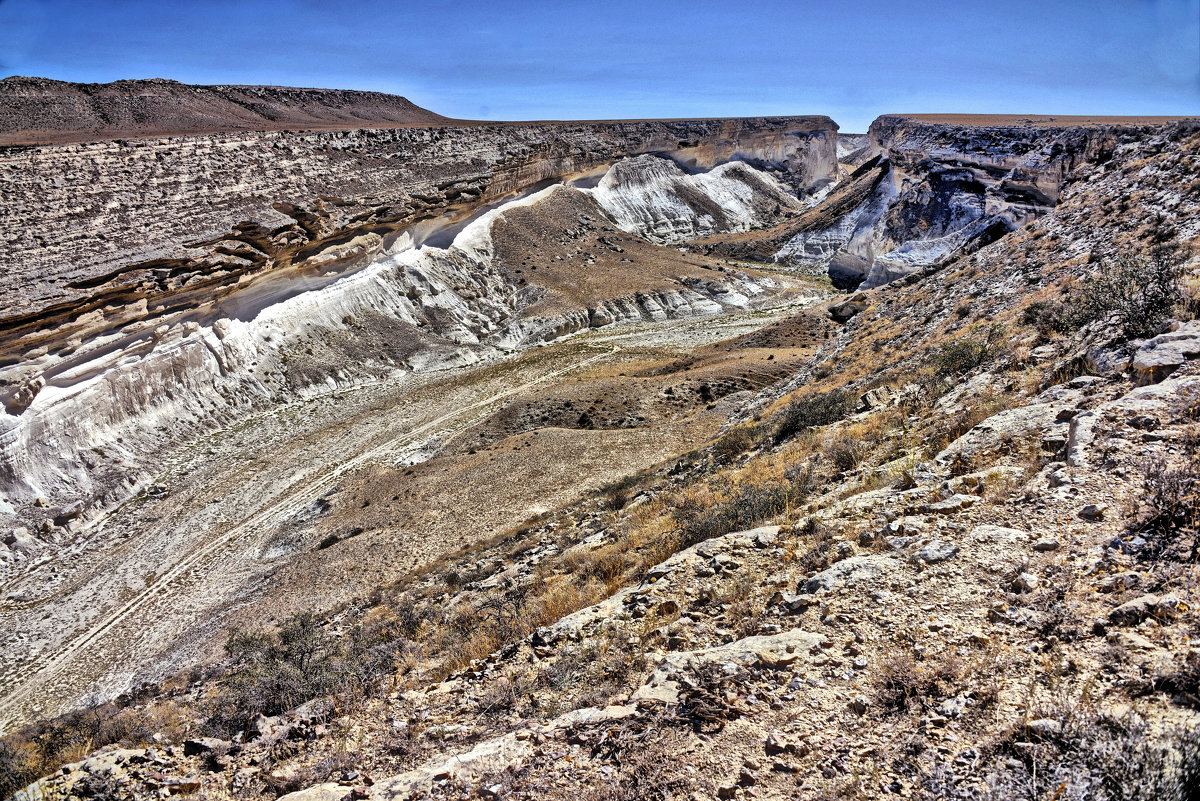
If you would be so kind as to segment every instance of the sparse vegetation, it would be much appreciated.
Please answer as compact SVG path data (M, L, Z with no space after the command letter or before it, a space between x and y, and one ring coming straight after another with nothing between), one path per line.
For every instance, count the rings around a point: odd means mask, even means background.
M805 499L802 491L791 481L783 480L759 484L747 482L722 484L713 494L705 496L699 494L685 495L675 510L675 517L682 533L681 547L687 547L707 539L737 530L748 528L785 512Z
M1166 321L1176 314L1188 313L1194 301L1185 293L1181 283L1182 271L1170 252L1161 250L1149 258L1124 258L1103 263L1098 272L1067 289L1062 300L1038 301L1026 307L1021 318L1023 323L1035 328L1046 338L1052 333L1069 334L1093 323L1103 323L1113 326L1121 337L1126 340L1151 336L1162 331Z
M1192 441L1187 444L1191 458L1179 467L1173 468L1161 457L1143 463L1143 492L1136 504L1134 521L1130 528L1131 533L1141 536L1146 541L1139 552L1146 559L1169 559L1194 563L1200 560L1200 453L1197 449L1198 442Z
M844 418L854 410L857 401L850 393L842 391L834 391L826 393L794 400L775 417L773 439L776 444L781 443L809 428L831 424Z
M1004 341L1007 329L1001 324L993 323L940 346L933 359L935 374L942 379L951 379L964 376L993 360L1005 350Z

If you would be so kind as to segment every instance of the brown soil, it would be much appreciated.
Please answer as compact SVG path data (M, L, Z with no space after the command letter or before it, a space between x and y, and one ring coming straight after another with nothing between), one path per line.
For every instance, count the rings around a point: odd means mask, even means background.
M73 83L15 76L0 81L0 145L51 144L240 131L324 130L422 126L460 123L419 107L403 97L374 92L261 86L194 86L161 79L120 81L104 84Z

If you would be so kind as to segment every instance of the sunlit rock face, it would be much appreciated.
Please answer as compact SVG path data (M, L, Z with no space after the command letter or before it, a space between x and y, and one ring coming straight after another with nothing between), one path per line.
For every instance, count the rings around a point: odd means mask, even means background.
M552 191L577 193L610 219L606 224L660 242L676 242L705 231L740 230L769 222L836 175L833 124L817 117L791 120L508 126L298 134L227 135L24 149L0 154L0 182L51 217L35 237L33 215L24 206L4 210L16 233L2 280L13 291L0 346L9 362L0 372L0 523L21 524L35 500L45 498L52 512L82 501L87 510L112 505L151 479L156 456L253 410L399 373L457 366L589 327L636 319L670 319L751 306L771 282L732 274L604 298L583 307L539 315L525 313L540 294L496 261L491 227L515 209L536 207ZM714 153L754 160L771 174L740 161L704 168ZM68 225L65 192L72 188L86 197ZM590 175L595 187L537 187ZM44 238L54 243L44 252L33 245ZM648 149L662 155L623 156ZM18 292L22 278L40 276Z
M849 168L862 163L864 146L886 162L887 174L871 196L825 227L800 233L780 247L775 260L794 267L826 272L839 284L875 288L924 268L936 266L981 248L1054 208L1069 174L1081 165L1105 161L1117 145L1144 135L1147 128L1129 125L989 125L986 118L966 124L893 115L880 117L872 124L866 145L859 137L839 137L839 156Z
M610 169L592 192L595 198L622 230L639 233L651 241L664 244L675 243L711 234L745 231L778 218L782 209L799 210L803 206L778 180L739 161L720 165L707 172L688 174L674 161L649 154L619 161Z

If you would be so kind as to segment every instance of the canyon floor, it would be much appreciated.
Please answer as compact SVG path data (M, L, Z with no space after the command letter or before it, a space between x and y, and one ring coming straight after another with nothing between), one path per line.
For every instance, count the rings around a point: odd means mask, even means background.
M234 624L257 628L315 604L347 601L487 535L576 500L613 480L703 443L724 423L726 409L707 410L695 387L726 382L744 392L763 387L795 366L821 339L804 331L785 332L750 345L716 344L769 326L808 302L782 296L775 307L695 321L631 325L583 334L489 363L425 374L413 374L298 401L205 436L167 461L146 492L90 525L67 559L49 562L11 587L0 611L5 650L0 713L23 716L54 710L58 699L159 679L179 666L220 653L213 636ZM652 416L604 430L580 424L579 415L604 403ZM507 428L492 420L499 412L522 406L553 411L561 420ZM797 296L819 299L825 291L796 278ZM657 377L653 369L682 359L690 362ZM337 548L313 549L324 537L341 538ZM676 399L662 396L671 386L680 388ZM473 447L456 445L474 435Z

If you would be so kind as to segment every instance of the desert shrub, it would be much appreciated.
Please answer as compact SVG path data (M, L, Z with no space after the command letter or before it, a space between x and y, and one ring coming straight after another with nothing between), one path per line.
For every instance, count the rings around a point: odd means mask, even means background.
M962 676L962 669L957 659L952 656L938 661L919 661L908 651L895 654L882 664L874 677L874 691L876 703L886 712L899 712L923 704L928 699L935 699L950 693Z
M0 739L0 798L5 798L39 778L54 773L61 765L79 760L98 749L114 744L130 747L145 746L152 734L161 734L169 739L177 739L190 721L181 715L179 709L170 701L139 707L128 706L130 695L116 701L98 703L46 720L39 721ZM144 693L138 690L131 697L141 697Z
M1200 555L1200 459L1193 450L1192 460L1180 467L1172 470L1164 459L1151 460L1143 465L1143 491L1139 499L1130 532L1141 536L1146 541L1138 553L1144 558L1196 562Z
M609 508L613 510L619 510L623 508L632 500L633 496L643 480L641 476L635 475L630 475L608 484L601 488L600 492Z
M1067 333L1075 329L1065 303L1057 299L1048 301L1037 301L1032 303L1023 310L1020 321L1024 325L1034 328L1044 340L1054 333Z
M829 443L824 451L836 470L843 472L855 469L867 458L870 450L868 444L862 441L850 438L838 438Z
M48 772L49 766L31 743L16 737L7 737L0 740L0 798L8 798Z
M763 433L760 426L737 426L730 429L713 444L712 449L714 459L719 463L728 463L739 456L759 446L763 440Z
M301 613L286 619L276 633L232 631L224 647L233 667L220 679L218 692L208 701L209 726L220 733L232 734L246 729L258 715L278 715L312 699L324 696L343 688L349 674L340 640L326 630L313 613Z
M729 486L715 498L705 503L683 503L675 511L675 518L683 535L681 547L685 548L710 538L731 532L746 529L786 511L802 501L805 495L791 482L786 480L758 484L744 483Z
M1071 333L1091 323L1103 321L1114 326L1124 339L1136 339L1154 335L1162 331L1167 321L1178 312L1185 312L1191 301L1180 284L1181 270L1166 252L1160 252L1148 259L1124 258L1104 264L1098 273L1086 279L1059 301L1041 301L1026 308L1021 320L1043 332Z
M993 324L981 330L976 330L967 335L943 344L934 355L933 364L936 376L947 379L964 376L991 361L1004 351L1005 326L998 324Z
M778 444L811 427L826 425L842 420L855 410L856 400L852 394L844 391L834 391L793 401L775 416L773 441Z
M793 535L787 550L787 559L796 561L799 571L810 574L823 570L832 564L835 540L833 530L813 517L809 517L785 532Z
M1045 717L1059 722L1062 728L1055 734L1033 734L1020 725L994 749L995 757L980 766L984 787L967 790L967 783L959 783L957 789L941 777L931 776L925 783L926 798L981 798L997 801L1022 798L1073 801L1193 801L1200 782L1200 739L1195 731L1175 731L1160 739L1153 737L1149 725L1137 718L1114 719L1076 710L1044 711Z

